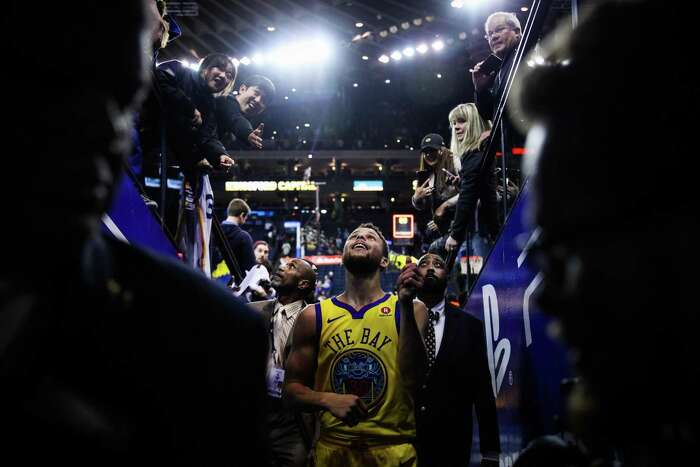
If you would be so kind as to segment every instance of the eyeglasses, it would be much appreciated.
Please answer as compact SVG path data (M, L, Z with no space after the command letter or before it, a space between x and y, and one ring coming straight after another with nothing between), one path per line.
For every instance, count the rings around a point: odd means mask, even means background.
M492 36L496 34L500 34L507 30L512 30L511 26L505 25L501 25L494 30L492 31L487 31L485 36L483 37L488 41L490 41Z

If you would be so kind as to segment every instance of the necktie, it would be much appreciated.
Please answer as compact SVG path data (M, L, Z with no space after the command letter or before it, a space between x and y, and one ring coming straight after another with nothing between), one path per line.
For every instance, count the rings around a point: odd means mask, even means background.
M426 348L428 364L429 371L435 363L436 355L436 344L435 331L434 327L439 318L439 313L435 312L431 310L428 310L428 317L429 319L427 324L425 340L426 342Z

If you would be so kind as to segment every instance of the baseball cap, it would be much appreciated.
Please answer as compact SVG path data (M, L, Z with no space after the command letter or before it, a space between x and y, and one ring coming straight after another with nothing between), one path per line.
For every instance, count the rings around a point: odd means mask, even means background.
M444 146L444 140L439 134L431 133L424 136L421 142L421 147L420 145L421 152L427 148L435 149L439 149Z

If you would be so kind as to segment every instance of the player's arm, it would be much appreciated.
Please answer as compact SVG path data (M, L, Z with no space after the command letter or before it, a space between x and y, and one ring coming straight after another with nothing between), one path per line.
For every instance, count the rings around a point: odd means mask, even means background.
M327 410L352 427L367 416L367 408L363 402L358 396L351 394L338 394L330 392L321 392L313 390L318 352L318 337L316 331L316 318L315 305L309 305L301 313L297 320L293 330L291 350L286 362L286 372L284 392L284 398L291 407L305 411Z
M410 395L414 395L421 384L427 372L427 354L420 334L416 316L426 316L425 306L420 302L413 302L418 290L423 284L422 279L416 270L416 264L410 263L403 269L397 282L398 296L401 310L400 321L399 350L399 366L404 384Z

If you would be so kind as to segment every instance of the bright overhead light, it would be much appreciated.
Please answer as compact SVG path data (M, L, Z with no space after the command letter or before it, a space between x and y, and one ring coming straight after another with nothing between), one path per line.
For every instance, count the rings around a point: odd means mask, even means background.
M394 60L398 61L402 59L402 55L400 51L395 51L391 53L391 58Z
M386 84L390 84L391 82L391 80L390 79L386 79L385 82Z
M382 63L388 63L390 60L388 56L384 54L377 59Z
M353 87L357 88L359 85L358 83L353 83Z
M450 5L454 8L462 8L464 5L464 1L462 0L453 0Z
M439 51L443 49L444 47L444 42L441 40L437 40L433 42L431 46L435 51Z
M420 54L424 54L428 51L429 47L425 44L421 44L417 46L416 49Z
M416 26L420 26L422 23L422 18L416 18L414 19L413 20L413 24Z
M236 57L232 58L232 63L234 64L235 68L238 68L240 64L240 61L236 58L234 58Z
M293 89L290 91L295 92L298 90L296 88L291 88Z
M355 25L358 28L362 28L364 25L364 23L360 22L356 22Z
M379 32L380 37L384 38L388 36L388 32L389 31L383 30Z
M362 60L366 60L365 61L369 60L369 57L367 55L363 55L362 58Z
M527 12L529 8L527 6L523 6L522 8L521 6L521 11L523 12Z
M467 33L465 32L460 32L458 36L460 40L466 40L467 36Z
M268 26L266 31L273 32L277 29L273 26Z
M438 79L441 79L442 78L442 74L438 73L436 74L438 75L436 75Z
M312 154L308 154L308 158L311 159L313 158L313 155Z
M393 34L396 34L398 31L398 27L396 26L392 26L389 28L389 32Z
M288 96L284 96L284 99L287 100L290 98Z
M311 126L310 123L304 123L304 127L309 128Z
M403 55L407 57L411 57L414 55L415 51L412 47L408 47L404 49L403 50Z
M405 30L406 30L410 28L410 23L408 22L402 22L401 24L401 28Z
M240 63L247 66L250 65L251 61L248 57L243 57L240 61Z
M253 63L260 65L264 64L265 59L263 55L258 53L259 54L255 54L252 59Z
M272 52L269 57L274 63L285 66L305 64L322 62L330 58L332 51L332 46L328 41L321 38L318 38L309 40L291 43L277 49Z

